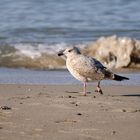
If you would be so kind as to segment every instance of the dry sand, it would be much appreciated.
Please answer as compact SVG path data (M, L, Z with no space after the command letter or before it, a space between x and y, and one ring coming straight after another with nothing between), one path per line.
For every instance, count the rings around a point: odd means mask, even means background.
M80 95L81 85L42 85L0 85L0 107L1 105L0 114L0 140L139 140L140 138L140 86L103 86L104 95L100 95L93 92L96 86L88 86L88 90L92 92L85 97Z

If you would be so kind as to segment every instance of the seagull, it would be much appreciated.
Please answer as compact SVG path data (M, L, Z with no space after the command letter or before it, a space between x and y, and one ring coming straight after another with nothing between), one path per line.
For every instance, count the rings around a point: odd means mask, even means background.
M86 90L87 82L91 82L98 81L98 83L95 91L101 94L103 94L103 92L100 86L101 79L102 80L106 79L119 81L128 80L130 79L126 77L125 77L115 74L110 70L106 68L103 64L96 59L89 56L88 56L81 54L80 49L76 47L71 47L73 48L67 48L58 52L58 56L60 56L64 55L66 58L66 66L69 71L73 77L74 77L78 80L83 82L84 83L83 90L83 94L85 97L87 93Z

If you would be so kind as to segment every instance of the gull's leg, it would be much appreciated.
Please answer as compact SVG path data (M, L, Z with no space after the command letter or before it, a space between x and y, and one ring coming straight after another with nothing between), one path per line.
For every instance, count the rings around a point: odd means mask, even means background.
M86 96L86 82L84 82L83 91L83 95Z
M97 86L95 92L99 92L102 96L103 93L100 86L100 81L99 81Z

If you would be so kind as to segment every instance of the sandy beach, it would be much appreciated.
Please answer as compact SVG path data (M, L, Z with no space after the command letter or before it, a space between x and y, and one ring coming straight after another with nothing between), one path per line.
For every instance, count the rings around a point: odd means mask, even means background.
M23 85L15 84L11 85L1 84L0 89L0 140L39 140L94 140L139 140L140 136L140 86L103 86L104 95L100 95L94 92L95 86L88 85L88 89L89 93L86 97L80 96L80 92L82 89L81 85Z

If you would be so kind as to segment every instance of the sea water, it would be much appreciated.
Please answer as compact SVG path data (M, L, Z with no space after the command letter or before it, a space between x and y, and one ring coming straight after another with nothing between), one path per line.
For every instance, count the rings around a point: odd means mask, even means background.
M0 0L0 67L5 67L7 66L13 69L0 69L0 83L59 83L77 83L77 81L70 76L68 72L64 71L42 71L42 66L39 65L39 63L47 65L47 61L51 61L55 58L55 64L57 60L56 55L59 50L76 45L79 47L84 47L90 42L95 40L100 37L105 36L115 35L135 38L140 39L140 0L68 0L4 0ZM26 70L20 68L26 68L31 69L35 59L40 58L35 62L39 70L40 71ZM139 75L135 74L133 77L130 73L128 77L136 78L136 83L140 83L138 79ZM49 68L54 69L50 65ZM45 56L45 62L43 61ZM132 82L131 84L136 84Z
M77 42L77 43L89 41L92 41L101 36L106 36L114 34L121 36L125 36L134 37L140 39L140 0L68 0L8 0L0 0L0 43L45 43L57 43L68 42L72 43Z

